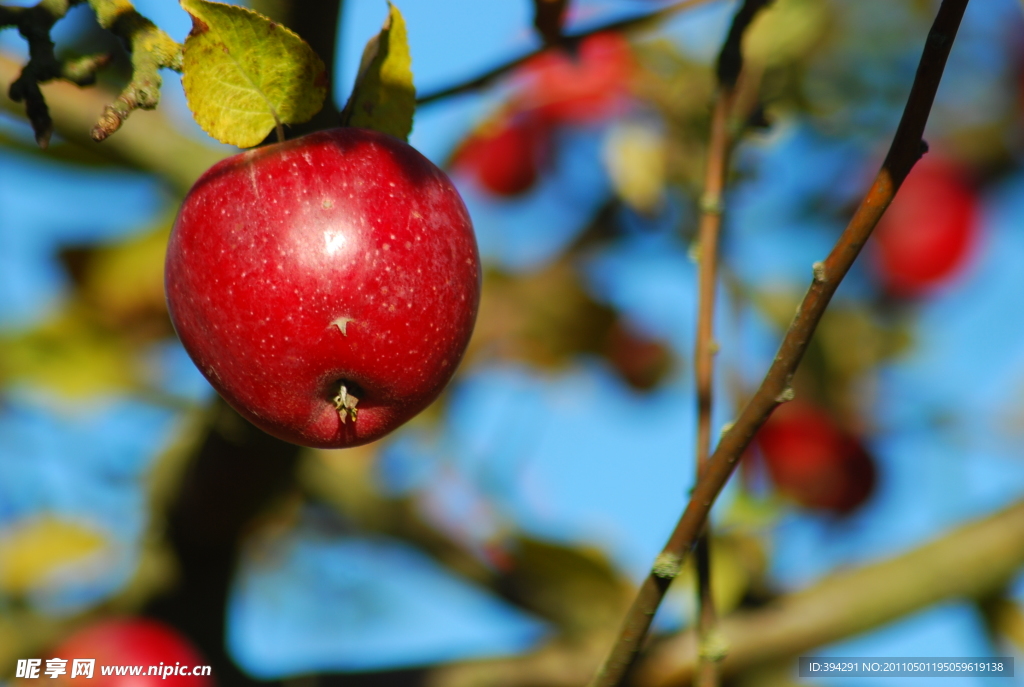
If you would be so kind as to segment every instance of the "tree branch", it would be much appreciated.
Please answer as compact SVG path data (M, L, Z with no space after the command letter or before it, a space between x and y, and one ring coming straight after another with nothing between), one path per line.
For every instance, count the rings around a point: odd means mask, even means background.
M37 143L42 148L46 149L52 132L52 124L46 103L38 84L62 77L65 71L60 61L56 58L50 32L54 24L66 14L70 7L82 0L43 0L33 7L12 7L0 6L0 27L15 26L28 43L29 59L17 79L11 83L8 92L10 99L16 102L24 102L27 115L32 125ZM94 71L91 75L82 70L75 70L84 82L94 78Z
M735 16L718 59L718 74L719 86L713 110L698 236L699 256L698 312L695 351L695 375L698 416L697 429L696 464L698 481L706 469L710 451L715 345L713 326L716 295L719 237L722 221L723 195L733 141L730 124L738 81L742 70L742 37L759 10L767 4L769 0L745 0ZM698 593L698 634L701 642L700 661L697 683L698 687L715 687L719 684L718 663L723 657L721 643L717 641L717 618L711 586L711 556L709 531L705 525L696 543L695 553Z
M679 566L696 541L714 501L730 476L742 453L774 408L790 396L790 383L816 327L833 295L908 173L926 148L921 136L951 47L968 0L943 0L927 39L905 110L886 159L866 196L825 261L814 265L812 282L763 381L734 424L722 437L670 538L640 590L626 617L615 646L591 683L593 687L611 687L620 685L636 658L655 612Z
M735 673L781 658L802 655L817 647L879 627L938 603L960 599L982 599L1002 588L1024 564L1024 502L1020 502L992 516L960 527L931 542L888 560L831 575L808 588L780 598L762 609L733 615L721 621L720 632L731 648L721 666L725 674ZM692 631L665 640L636 668L635 683L644 687L673 687L688 684L694 675L698 642Z
M53 123L39 84L62 78L82 86L94 83L97 70L109 63L110 55L95 55L63 63L56 58L50 33L54 24L66 15L67 11L85 0L41 0L37 5L30 7L0 7L0 27L15 26L28 43L30 58L18 78L11 83L8 93L11 100L25 103L26 114L32 124L38 146L46 148L53 130ZM133 70L131 81L113 104L108 104L90 134L95 141L101 141L119 128L133 109L154 109L159 102L161 81L158 69L169 68L180 72L182 67L181 46L146 18L137 12L128 0L87 0L100 25L120 38L131 55Z
M572 49L582 40L592 35L605 32L639 30L645 28L675 14L714 1L712 0L682 0L676 4L661 9L642 16L606 23L580 33L561 36L556 46ZM491 69L466 81L427 94L417 99L417 105L422 105L487 86L502 76L514 70L549 49L551 45L545 46Z
M74 144L88 147L91 153L103 155L113 160L160 176L178 192L183 195L206 169L229 153L227 148L220 149L199 142L182 133L160 112L149 113L145 117L135 118L126 124L117 136L113 137L102 146L96 146L87 133L93 122L94 113L100 111L113 96L111 92L100 89L80 89L68 83L54 82L43 87L56 132ZM22 108L6 97L7 86L17 78L20 68L17 62L0 54L0 109L16 113Z
M118 36L131 55L133 71L131 80L116 100L105 108L97 124L92 128L91 135L96 142L102 141L119 129L131 112L136 109L154 110L159 103L162 80L159 71L162 67L182 72L182 47L145 17L138 13L127 0L88 0L101 26Z

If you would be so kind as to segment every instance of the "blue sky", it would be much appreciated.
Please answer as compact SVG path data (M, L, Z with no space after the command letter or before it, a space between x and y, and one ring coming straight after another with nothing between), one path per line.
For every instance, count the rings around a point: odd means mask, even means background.
M692 486L693 400L686 371L651 395L634 394L598 359L582 359L563 372L546 374L507 364L467 370L453 390L451 406L435 438L401 433L386 450L382 468L394 488L417 491L453 518L477 501L489 504L491 521L480 523L479 538L508 522L542 538L600 546L625 573L638 580L660 548ZM797 588L836 568L896 553L1024 496L1024 433L1007 430L1024 386L1024 319L1015 315L1024 273L1010 267L1024 261L1024 175L1019 171L986 190L984 244L965 273L911 313L916 348L877 372L878 406L864 409L880 429L869 441L881 464L881 487L864 509L842 523L804 512L788 511L771 534L773 579L783 588ZM379 668L522 650L544 636L544 625L455 578L400 542L323 534L313 512L285 539L268 544L273 556L248 554L233 593L228 634L235 657L256 674L269 677L314 670ZM80 608L115 590L134 564L142 517L141 476L180 420L173 413L122 397L76 410L26 390L11 393L0 413L0 525L45 510L96 522L122 552L106 575L76 587L53 590L40 601L56 611ZM68 288L54 255L62 245L114 241L142 228L168 204L155 183L143 175L68 168L7 153L0 160L0 327L9 330L37 323L58 307ZM739 150L738 160L756 172L729 195L727 260L752 283L801 290L841 226L802 216L799 200L808 193L852 194L849 169L868 165L877 152L864 141L831 138L793 121ZM601 130L577 131L558 143L562 156L551 178L521 201L495 202L465 189L485 259L513 270L530 270L556 257L610 191L599 161ZM669 340L686 364L692 352L695 270L669 219L653 231L628 236L583 266L593 295L623 311L638 326ZM423 93L448 84L536 46L526 2L408 0L400 5L407 21L417 83ZM938 101L935 128L995 111L1002 96L977 76L1006 69L991 39L1016 2L994 1L972 5ZM828 649L834 655L977 656L989 652L977 614L964 605L950 603ZM498 101L500 88L420 110L411 142L438 162L468 127ZM755 312L746 312L740 341L724 340L723 364L736 364L754 383L773 356L778 334ZM385 2L348 1L336 79L346 94L364 42L381 26ZM693 56L712 55L727 24L731 3L720 3L672 21L665 31ZM169 390L200 399L210 391L175 344L152 351ZM138 0L137 7L180 40L190 28L183 11L164 0ZM636 0L580 2L583 24L649 9L654 3ZM177 77L167 73L165 108L181 115L185 130L203 136L188 120ZM857 270L838 297L864 296L873 288ZM363 617L352 609L352 594L386 601ZM26 132L26 125L2 118L4 129ZM13 32L3 32L0 47L17 45ZM937 427L935 418L951 414L955 422ZM724 411L715 416L716 427L730 419Z

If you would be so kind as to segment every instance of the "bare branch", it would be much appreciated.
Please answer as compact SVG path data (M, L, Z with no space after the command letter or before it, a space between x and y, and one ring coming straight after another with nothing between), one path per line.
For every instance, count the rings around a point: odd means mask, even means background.
M834 574L797 593L787 595L758 610L735 614L721 621L720 632L731 649L721 665L724 673L730 675L777 659L800 655L818 647L880 626L939 603L959 599L982 599L1000 590L1024 564L1024 502L1019 502L996 514L945 533L942 537L891 559ZM635 683L644 687L666 687L689 684L696 666L697 640L690 631L665 641L637 666Z
M701 199L698 241L699 248L698 311L695 350L695 376L698 414L696 456L697 478L701 477L706 468L710 451L715 346L713 324L718 274L718 248L723 208L723 195L733 140L730 123L739 78L742 71L742 37L759 10L767 4L769 0L745 0L735 16L719 56L717 73L719 86L713 110L703 193ZM701 646L697 686L702 687L716 687L719 683L718 662L724 657L717 636L717 618L711 585L711 544L707 526L697 540L695 551L698 593L698 630Z
M14 7L0 6L0 27L15 26L28 43L30 59L10 86L8 93L12 101L25 103L26 113L33 127L37 144L46 149L53 130L53 124L40 85L57 79L67 80L81 86L94 84L97 71L109 63L110 55L89 56L64 63L56 58L50 33L54 24L66 15L67 11L85 0L41 0L37 5L30 7ZM93 140L101 141L119 128L131 111L138 108L154 109L159 101L161 79L158 69L167 68L182 71L181 47L149 20L139 14L127 0L88 0L101 26L119 37L132 56L133 72L131 81L114 103L106 106L98 122L92 129Z
M100 142L119 129L131 112L136 109L152 110L158 106L162 81L159 71L163 67L180 72L182 68L182 47L124 0L88 0L101 26L118 36L131 54L133 72L131 80L115 102L105 108L98 122L91 131L92 139Z
M0 27L15 26L27 42L30 57L17 79L12 82L8 90L9 98L16 102L24 102L27 115L32 125L37 144L45 150L52 134L52 123L46 103L39 88L40 84L64 76L65 68L55 56L53 43L50 37L50 32L54 24L66 14L70 7L82 0L44 0L37 5L30 7L12 7L0 6ZM87 80L94 75L81 74Z
M722 437L659 559L681 560L689 553L703 528L711 507L754 435L782 399L830 300L906 176L924 151L923 132L951 46L967 4L967 0L943 0L927 39L905 110L886 159L866 196L826 260L815 265L812 282L761 385L730 429ZM621 684L634 661L647 634L652 618L673 578L651 570L627 615L613 650L591 684L595 687L613 687Z

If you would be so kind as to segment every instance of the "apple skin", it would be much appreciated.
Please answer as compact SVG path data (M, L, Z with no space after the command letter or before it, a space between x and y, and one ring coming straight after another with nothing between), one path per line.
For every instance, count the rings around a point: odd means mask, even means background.
M453 166L471 173L483 188L495 195L505 197L517 196L531 188L538 178L539 169L550 152L552 133L551 125L532 112L526 112L516 116L505 117L486 126L466 140L454 157Z
M974 190L966 183L958 166L950 160L930 155L924 158L913 168L874 231L872 256L874 269L887 293L899 297L918 297L932 291L953 276L966 264L977 242L980 231L979 204Z
M803 507L845 515L860 506L872 494L876 481L875 461L857 438L840 427L829 413L807 402L796 400L784 404L775 410L756 435L755 440L767 467L769 475L778 490Z
M85 682L96 687L195 687L214 687L212 676L186 675L146 675L149 666L167 665L172 666L178 663L191 669L208 663L186 638L173 628L151 619L127 618L99 621L72 634L51 651L49 657L67 659L66 674L57 679L63 684L73 685L82 680L81 676L70 678L73 658L91 658L96 660L92 679ZM106 665L133 665L144 666L142 676L117 675L103 676L99 668Z
M215 164L198 180L185 199L172 230L166 260L165 285L170 316L183 345L206 378L233 408L265 432L296 444L325 448L353 447L380 438L417 414L436 398L452 376L470 339L479 302L481 271L471 219L456 189L442 171L407 144L372 130L343 127L244 152ZM358 399L357 416L351 422L333 402L342 384Z

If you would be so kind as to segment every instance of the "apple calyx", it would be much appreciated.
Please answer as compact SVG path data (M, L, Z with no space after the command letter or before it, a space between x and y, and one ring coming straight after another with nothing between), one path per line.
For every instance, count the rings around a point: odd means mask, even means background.
M358 413L357 405L359 400L356 396L349 394L346 384L342 383L338 394L332 400L337 411L342 424L346 423L348 418L351 417L352 422L355 423Z

